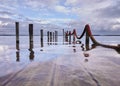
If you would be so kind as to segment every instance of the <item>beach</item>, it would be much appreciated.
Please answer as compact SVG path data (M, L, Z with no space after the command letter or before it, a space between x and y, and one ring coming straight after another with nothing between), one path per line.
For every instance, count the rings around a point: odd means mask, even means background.
M120 54L113 49L106 48L99 46L90 50L87 51L82 49L82 44L70 44L62 41L62 37L59 38L58 42L51 43L47 43L46 38L44 40L44 44L41 48L40 43L40 37L38 36L34 36L33 47L34 48L30 49L29 42L29 37L27 36L20 36L20 40L19 49L16 48L16 43L15 36L0 36L0 40L4 40L0 42L0 70L1 68L0 75L0 86L119 86L120 78ZM110 37L104 36L97 36L99 37L95 37L97 41L107 44L115 45L119 43L120 43L120 37L118 36L108 36ZM82 43L84 43L84 39L83 38Z

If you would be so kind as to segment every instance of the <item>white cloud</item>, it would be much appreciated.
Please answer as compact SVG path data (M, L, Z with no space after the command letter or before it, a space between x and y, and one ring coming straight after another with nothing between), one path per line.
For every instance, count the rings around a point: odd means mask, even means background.
M6 27L9 23L8 22L4 22L0 21L0 27Z
M113 25L112 28L113 32L115 30L120 30L120 24L116 24L118 25Z
M10 18L10 16L5 14L6 15L2 15L2 18Z
M46 24L52 24L52 22L55 24L65 24L69 22L74 21L73 19L67 18L59 18L61 19L57 18L48 18L46 19L39 19L41 20L37 19L33 19L35 20L35 23Z
M116 21L120 23L120 18L117 18Z
M81 3L78 3L81 1L78 0L66 0L65 5L68 5L75 6Z
M0 27L2 25L2 21L0 21Z
M30 7L36 9L34 10L46 9L50 9L48 8L52 9L50 8L58 3L58 0L25 0L25 5L29 6Z
M10 26L9 22L15 22L12 20L25 21L34 23L49 24L58 24L62 26L66 26L64 25L69 24L73 27L75 27L79 28L88 23L90 23L90 24L94 30L115 30L119 30L120 16L120 7L119 0L80 0L21 0L2 0L0 3L0 20L3 22L0 22L0 24L2 24ZM70 18L68 18L72 15L74 17ZM25 10L21 10L24 9L25 7ZM30 12L31 14L31 15L29 14ZM117 22L118 24L115 23ZM36 13L33 13L34 12ZM58 15L59 14L61 15Z
M69 10L68 8L63 6L58 5L54 7L57 12L59 12L67 14L70 12L70 8Z

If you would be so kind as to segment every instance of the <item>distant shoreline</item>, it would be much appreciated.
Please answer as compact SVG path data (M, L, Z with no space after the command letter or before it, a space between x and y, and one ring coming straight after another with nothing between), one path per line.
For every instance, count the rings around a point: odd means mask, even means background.
M92 35L95 36L120 36L120 35ZM2 33L0 36L15 36L17 35L7 34L9 35L5 34L3 35ZM18 35L21 36L30 36L28 35ZM33 35L36 36L41 36L39 35ZM59 35L57 36L61 36L63 35ZM43 35L46 36L48 35Z

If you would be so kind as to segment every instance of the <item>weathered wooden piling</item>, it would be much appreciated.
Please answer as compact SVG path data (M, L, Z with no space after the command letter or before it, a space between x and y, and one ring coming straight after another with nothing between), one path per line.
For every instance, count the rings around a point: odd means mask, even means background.
M19 42L16 42L16 49L19 50L20 49L19 46Z
M43 28L42 30L41 28L40 33L41 37L40 35L41 39L40 38L41 41L41 47L43 47Z
M69 44L71 44L71 31L69 31Z
M16 32L16 49L19 50L19 22L15 22Z
M33 42L33 24L29 24L29 32L30 42Z
M68 32L69 31L65 32L65 41L68 42Z
M55 45L57 45L58 39L58 31L55 31Z
M33 24L29 24L29 46L30 44L29 48L30 50L33 49Z
M86 38L85 42L86 46L86 50L89 50L89 35L87 30L86 32Z
M55 33L53 31L53 43L55 40Z
M64 43L65 37L65 33L63 28L63 45Z
M49 46L50 38L50 33L51 32L47 31L47 42Z
M73 43L76 43L76 38L74 33L73 36Z
M52 42L52 32L50 32L50 42Z
M58 42L58 31L55 31L55 42Z
M29 50L30 52L33 48L33 42L29 42Z
M33 24L29 24L29 49L30 53L29 58L31 61L34 59L34 55L33 46Z

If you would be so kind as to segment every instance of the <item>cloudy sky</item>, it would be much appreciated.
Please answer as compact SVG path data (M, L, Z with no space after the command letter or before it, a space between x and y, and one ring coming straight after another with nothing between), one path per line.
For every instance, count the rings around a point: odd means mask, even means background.
M16 21L20 22L20 26L22 31L24 32L24 31L28 26L29 23L33 23L36 31L38 28L55 29L59 29L59 30L64 28L67 29L71 29L76 28L79 32L79 30L83 30L85 24L90 24L91 28L95 34L120 34L120 0L1 0L0 3L0 33L12 33L12 29L16 28L15 27L14 23Z

